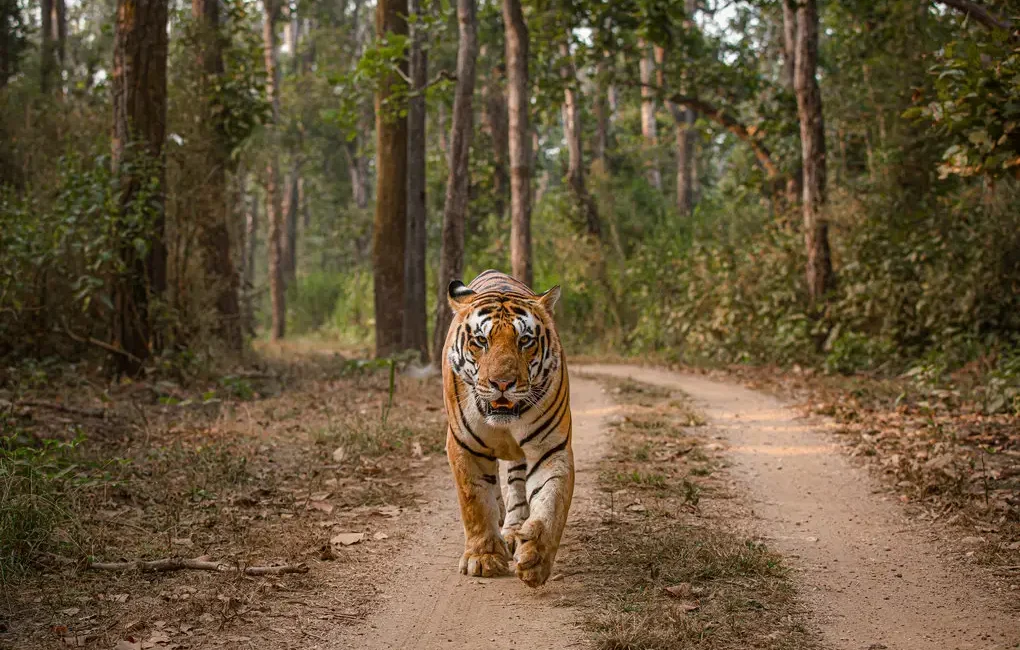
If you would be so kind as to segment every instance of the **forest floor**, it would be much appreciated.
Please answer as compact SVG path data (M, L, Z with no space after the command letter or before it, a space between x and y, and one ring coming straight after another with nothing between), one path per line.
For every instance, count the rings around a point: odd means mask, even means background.
M391 390L389 367L361 364L313 345L266 349L261 367L207 382L144 381L109 387L66 372L0 395L6 436L88 438L71 453L81 480L48 497L62 504L52 521L63 547L23 574L0 575L0 648L404 648L855 648L1020 648L1020 571L1011 562L1014 528L960 507L955 522L904 506L899 484L854 459L831 419L801 414L775 397L740 387L751 378L723 379L630 366L573 366L571 389L578 480L566 536L550 584L532 591L513 578L471 579L455 572L463 537L443 450L445 419L438 376L397 374ZM115 572L88 568L88 558L109 562L203 556L221 564L221 571ZM304 572L247 576L245 568L283 565ZM994 532L961 536L962 525L994 527Z

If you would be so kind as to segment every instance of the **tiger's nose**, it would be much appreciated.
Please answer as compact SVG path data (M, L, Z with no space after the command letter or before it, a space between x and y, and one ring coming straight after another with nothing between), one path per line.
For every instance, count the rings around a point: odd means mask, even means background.
M490 379L489 381L491 386L496 389L504 393L512 388L516 383L516 379L504 380L496 380Z

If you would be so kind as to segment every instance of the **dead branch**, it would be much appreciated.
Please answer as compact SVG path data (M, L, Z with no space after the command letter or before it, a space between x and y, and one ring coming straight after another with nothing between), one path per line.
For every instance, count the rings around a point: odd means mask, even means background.
M93 570L116 571L129 571L136 570L142 573L165 572L184 570L194 570L211 571L224 573L240 571L246 575L253 576L275 575L293 573L308 573L309 567L304 563L293 565L265 566L251 566L240 569L235 566L211 560L207 555L191 559L176 557L149 561L103 562L91 562L89 566Z
M90 417L103 418L107 413L106 409L92 409L68 406L60 403L31 400L20 400L15 404L18 406L26 406L36 408L44 408L60 412L65 413Z
M1010 32L1012 38L1016 39L1017 35L1012 33L1013 26L1008 19L997 16L984 7L970 0L931 0L934 2L940 3L963 13L972 18L985 27L993 30L998 29Z
M129 352L118 347L92 337L85 337L78 335L71 331L66 322L63 322L64 331L67 336L78 343L87 343L101 348L109 352L119 355L124 356L133 362L141 365L142 361L137 357Z

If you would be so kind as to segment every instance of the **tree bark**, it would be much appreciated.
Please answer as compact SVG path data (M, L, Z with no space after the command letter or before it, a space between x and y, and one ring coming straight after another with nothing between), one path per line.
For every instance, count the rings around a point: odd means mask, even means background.
M447 300L448 284L455 279L459 279L463 271L464 238L465 224L469 195L469 161L473 127L472 101L475 83L477 48L475 0L457 0L459 35L457 58L457 77L451 131L451 160L445 200L435 322L433 337L433 364L439 367L442 362L441 356L452 315Z
M792 95L796 95L795 86L797 28L797 19L796 0L783 0L783 55L782 82L787 91ZM802 167L798 164L787 179L785 191L787 205L792 206L799 204L803 191Z
M284 338L286 331L286 295L283 263L284 249L284 218L280 182L280 168L277 131L280 115L280 100L279 96L280 76L278 60L278 42L276 30L279 10L279 0L263 0L265 14L263 28L263 40L265 64L267 76L267 97L271 106L271 119L268 128L270 140L266 173L266 208L268 227L267 241L269 264L268 270L272 318L270 338L274 341Z
M168 9L165 0L118 0L116 16L112 84L113 112L112 169L119 178L120 233L123 238L118 249L124 270L116 282L114 293L113 343L126 353L112 358L119 371L134 374L140 370L140 364L162 348L160 333L153 321L153 302L164 298L167 284L167 249L165 239L164 189L165 165L163 151L167 114ZM134 243L137 239L148 242L148 249L143 254ZM154 176L158 185L150 195L148 185Z
M594 161L599 161L604 172L607 168L606 163L606 155L609 145L609 130L610 112L608 102L608 89L606 84L608 55L604 52L599 57L596 64L596 72L595 87L596 95L593 108L596 124L596 135L593 150Z
M403 334L403 345L405 349L420 351L422 361L428 360L428 346L426 300L426 245L427 241L426 162L426 113L427 57L421 0L410 0L411 13L417 20L413 23L410 56L410 75L413 94L409 101L408 111L407 252L405 271L405 290Z
M564 96L563 113L564 131L568 152L568 183L580 210L586 233L598 242L601 238L601 226L597 208L594 201L587 191L584 175L581 116L576 96L576 71L571 59L568 44L565 42L560 44L560 53L564 62L561 66L561 77L564 82Z
M529 123L529 33L524 19L520 0L501 0L505 33L505 56L507 69L508 119L508 136L511 198L511 274L529 286L533 284L531 233L531 135ZM444 284L440 290L447 290Z
M258 245L258 234L259 202L253 197L248 197L245 190L245 215L244 258L242 280L243 311L244 329L250 334L254 334L255 324L253 297L255 282L255 261L257 257ZM245 179L245 186L247 189L247 179Z
M693 161L696 145L694 129L695 113L690 107L681 108L667 98L665 104L674 121L676 156L676 203L678 214L688 217L692 211L694 202L694 166ZM657 84L663 90L667 89L664 71L665 61L665 49L657 44L654 48ZM693 2L687 1L687 9L693 13ZM687 19L684 24L688 30L693 23Z
M819 25L816 0L800 0L797 11L796 67L795 84L797 99L802 150L803 188L803 224L807 257L806 277L809 296L812 306L820 303L834 282L828 238L828 224L822 213L826 198L826 157L822 103L816 76L818 51Z
M283 201L283 210L285 217L285 227L283 247L283 274L285 287L291 286L296 279L298 219L300 210L301 161L296 159L293 163L292 170L285 184L285 195Z
M389 73L382 79L375 97L377 156L376 205L373 232L373 264L375 312L376 357L387 357L402 349L405 286L404 279L407 227L407 166L408 124L406 115L400 116L402 107L394 104L392 97L402 94L404 81L397 74ZM376 8L376 38L381 41L390 36L408 36L408 0L378 0ZM408 62L405 58L398 64L403 76L407 75Z
M482 119L485 132L492 140L494 165L493 176L493 190L494 210L501 222L506 208L506 196L509 188L508 169L508 125L507 104L502 84L502 65L496 65L492 75L488 76L482 92ZM484 46L482 47L482 56L484 61Z
M54 27L53 17L54 11L54 0L40 0L40 88L43 95L49 93L56 69L54 41L53 42Z
M639 39L638 43L640 59L639 64L639 72L641 87L641 126L646 158L646 176L650 185L656 189L661 189L661 176L658 166L656 148L658 144L657 136L655 92L651 85L654 65L647 45L643 39Z
M238 295L238 279L234 267L229 223L232 212L228 209L227 190L227 173L231 164L224 122L226 116L216 98L215 88L224 74L218 0L192 0L192 15L198 26L198 64L202 74L201 95L206 102L201 122L202 136L196 144L202 164L204 181L200 198L196 196L196 204L205 275L213 292L218 319L216 333L230 349L239 350L242 343Z

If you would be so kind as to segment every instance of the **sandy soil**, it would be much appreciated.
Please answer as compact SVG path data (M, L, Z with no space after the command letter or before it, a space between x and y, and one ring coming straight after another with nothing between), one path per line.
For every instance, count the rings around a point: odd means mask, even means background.
M1020 614L1004 610L982 585L982 576L946 561L930 532L908 520L897 503L887 500L865 470L852 465L825 431L826 422L802 419L777 400L733 384L659 370L626 366L590 366L574 370L623 377L687 392L703 410L713 430L729 444L728 455L734 464L731 473L753 498L758 525L797 570L796 578L806 607L811 610L826 643L833 648L919 650L1020 648Z

